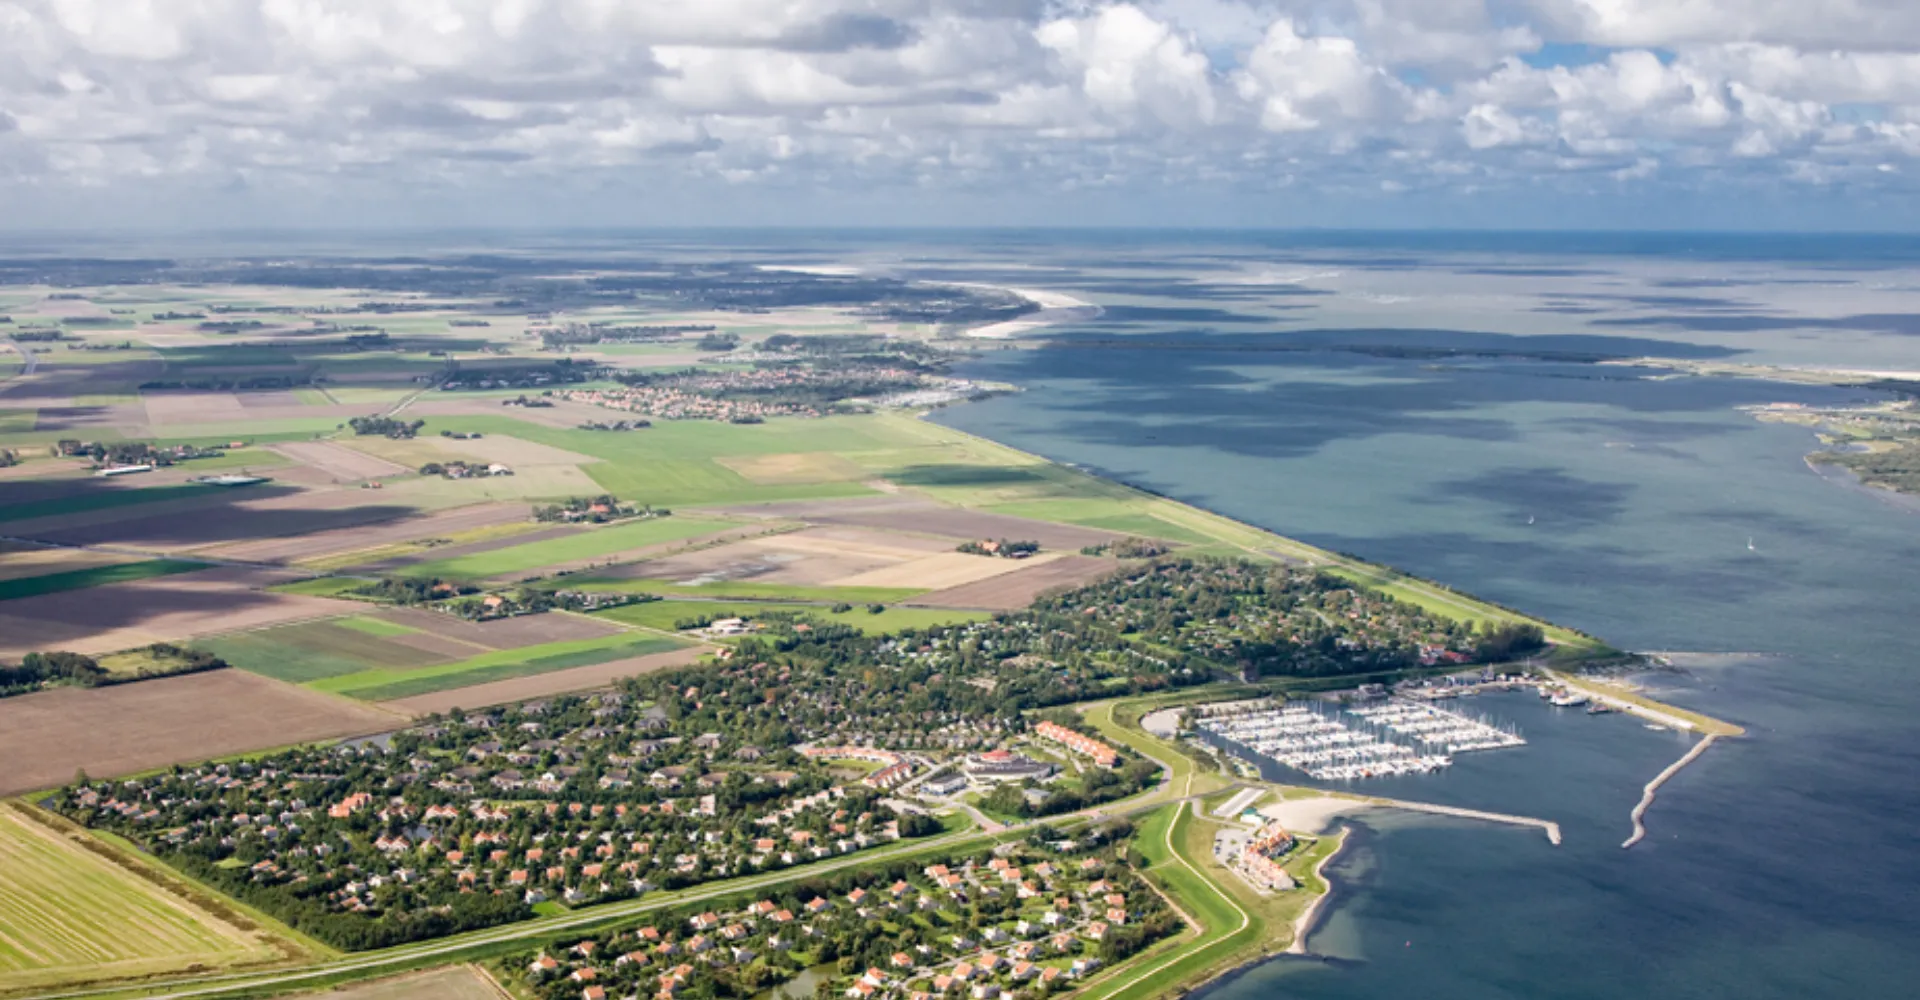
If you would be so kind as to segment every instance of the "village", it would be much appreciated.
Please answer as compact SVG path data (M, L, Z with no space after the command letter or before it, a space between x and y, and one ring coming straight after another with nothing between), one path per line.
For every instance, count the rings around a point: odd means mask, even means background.
M979 855L946 858L918 866L906 861L802 883L735 909L700 911L538 952L503 965L541 1000L602 1000L631 997L747 997L784 983L786 993L810 983L813 996L836 995L852 1000L1014 997L1055 991L1123 959L1183 926L1163 900L1122 860L1124 830L1103 829L1051 840L1038 836Z

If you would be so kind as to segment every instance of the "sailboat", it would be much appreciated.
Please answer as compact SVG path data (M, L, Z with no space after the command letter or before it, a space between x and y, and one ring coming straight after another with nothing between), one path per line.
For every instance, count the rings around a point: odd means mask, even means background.
M1535 522L1535 518L1533 515L1529 515L1528 521L1528 525L1533 525Z
M1750 551L1755 551L1755 548L1752 536L1749 536L1747 543L1747 549Z

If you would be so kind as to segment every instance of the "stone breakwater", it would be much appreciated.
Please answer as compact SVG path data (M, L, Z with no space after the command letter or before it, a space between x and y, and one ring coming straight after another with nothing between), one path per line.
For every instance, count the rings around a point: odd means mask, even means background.
M1660 787L1686 766L1696 760L1718 739L1717 735L1708 735L1692 747L1686 754L1665 769L1644 787L1643 796L1630 815L1634 831L1621 845L1623 849L1631 848L1645 837L1644 815L1653 802Z

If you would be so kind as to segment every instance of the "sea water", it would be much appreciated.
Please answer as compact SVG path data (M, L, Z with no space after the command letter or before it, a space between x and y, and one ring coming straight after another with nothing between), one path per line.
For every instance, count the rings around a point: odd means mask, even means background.
M1881 398L1860 390L1727 378L1676 378L1526 352L1550 347L1524 333L1544 294L1528 299L1525 279L1504 274L1505 299L1431 303L1423 322L1364 323L1316 301L1314 317L1247 323L1141 317L1194 305L1174 282L1152 294L1090 293L1090 301L1135 303L1117 319L1056 331L1048 348L994 353L967 374L1016 383L1027 391L940 412L940 422L1100 472L1323 546L1397 566L1638 650L1681 651L1686 674L1654 681L1662 697L1747 726L1747 738L1722 742L1665 786L1649 814L1646 842L1621 850L1640 786L1685 750L1686 740L1625 717L1553 711L1528 695L1485 697L1460 704L1520 727L1530 747L1462 757L1447 773L1364 783L1365 791L1537 816L1562 823L1566 844L1554 849L1537 831L1382 811L1360 816L1355 840L1331 870L1338 892L1310 947L1323 958L1281 958L1209 988L1211 998L1908 997L1920 995L1920 532L1920 513L1820 478L1802 459L1819 445L1807 429L1759 422L1736 407L1770 402L1841 403ZM1744 285L1712 272L1747 305L1634 303L1622 321L1581 336L1659 339L1667 349L1778 364L1825 364L1836 353L1864 366L1920 368L1920 340L1901 330L1920 310L1898 253L1855 260L1828 246L1817 260L1740 260ZM1766 296L1825 282L1858 282L1859 295L1894 296L1852 327ZM1653 275L1691 274L1694 258L1640 258L1623 248L1595 270L1638 294ZM1389 342L1438 349L1500 343L1515 350L1490 355L1346 350ZM1214 253L1223 268L1292 267L1235 244ZM1509 257L1503 270L1566 276L1563 258ZM1100 269L1080 261L1051 283L1062 290L1098 285ZM1440 249L1391 247L1395 267L1416 271ZM1599 312L1546 314L1558 337ZM1271 316L1271 300L1241 297L1232 313ZM1631 319L1651 308L1701 318L1699 323Z

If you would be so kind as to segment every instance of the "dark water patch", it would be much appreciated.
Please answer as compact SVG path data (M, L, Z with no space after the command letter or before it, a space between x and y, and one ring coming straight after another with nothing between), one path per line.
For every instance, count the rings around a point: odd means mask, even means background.
M1503 507L1516 516L1536 516L1532 512L1549 509L1556 520L1585 525L1598 524L1618 518L1626 508L1628 498L1633 488L1631 484L1582 479L1552 467L1496 469L1467 478L1440 482L1434 489L1439 496L1470 498Z
M1117 305L1103 306L1101 320L1105 322L1128 323L1202 323L1225 324L1263 324L1272 322L1272 317L1233 312L1221 309L1200 307L1168 307Z
M1920 313L1896 313L1892 314L1863 314L1832 318L1778 315L1665 315L1641 317L1621 317L1590 320L1591 326L1656 327L1697 332L1763 332L1797 330L1828 330L1911 336L1920 336Z
M1440 328L1318 328L1266 333L1221 333L1197 331L1121 336L1100 333L1097 326L1051 333L1041 344L1046 347L1100 348L1143 351L1222 352L1252 353L1336 350L1415 359L1440 359L1456 357L1505 357L1590 362L1656 355L1694 360L1728 359L1745 351L1723 345L1693 344L1633 337L1584 334L1511 334Z

